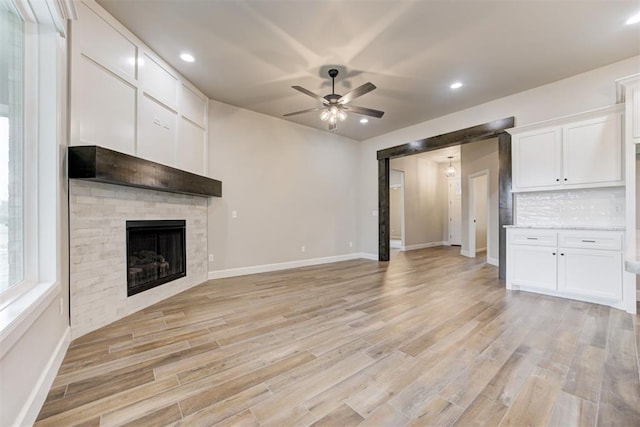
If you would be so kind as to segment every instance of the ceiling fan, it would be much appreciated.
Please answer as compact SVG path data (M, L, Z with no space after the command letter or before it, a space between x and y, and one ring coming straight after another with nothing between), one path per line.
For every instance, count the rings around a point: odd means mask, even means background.
M358 106L348 105L352 100L377 88L374 84L368 82L350 91L344 95L335 94L335 78L338 74L338 70L333 68L327 71L332 81L332 93L328 94L323 97L312 92L300 86L292 86L292 88L317 100L321 101L323 105L319 107L303 110L286 114L283 116L289 116L301 114L314 111L322 111L320 115L321 120L328 122L329 131L337 129L337 121L345 121L348 112L379 118L383 116L385 112L377 110Z

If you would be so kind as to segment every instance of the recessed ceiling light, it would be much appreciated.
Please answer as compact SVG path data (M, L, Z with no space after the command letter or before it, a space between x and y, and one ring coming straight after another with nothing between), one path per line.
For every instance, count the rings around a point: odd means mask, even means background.
M369 120L366 118L361 118L360 121L361 124L365 124L368 123Z
M624 23L627 25L630 25L635 24L640 22L640 13L636 13L636 14L627 19L628 20Z
M460 82L455 82L450 85L451 90L452 89L457 89L463 86L464 85Z
M180 57L183 61L188 62L190 63L195 61L195 60L194 56L190 54L185 52L180 54Z

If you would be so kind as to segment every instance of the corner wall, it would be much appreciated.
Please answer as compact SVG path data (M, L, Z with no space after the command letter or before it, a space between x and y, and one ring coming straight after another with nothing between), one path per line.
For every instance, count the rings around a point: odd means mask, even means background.
M222 198L210 199L208 218L208 247L215 260L209 263L209 277L219 277L229 271L254 267L343 256L355 257L360 253L357 215L359 202L358 181L358 141L324 132L215 101L209 101L209 173L223 182Z

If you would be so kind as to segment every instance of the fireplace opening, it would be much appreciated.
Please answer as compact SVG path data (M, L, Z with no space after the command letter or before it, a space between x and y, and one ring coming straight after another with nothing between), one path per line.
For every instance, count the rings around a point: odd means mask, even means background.
M150 221L126 221L127 245L127 296L131 296L181 277L186 276L186 263L185 220L154 220Z

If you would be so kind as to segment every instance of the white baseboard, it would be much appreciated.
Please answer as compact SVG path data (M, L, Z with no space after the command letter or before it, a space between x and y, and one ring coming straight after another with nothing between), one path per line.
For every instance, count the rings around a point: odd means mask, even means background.
M470 257L469 252L467 250L461 249L460 252L461 255L466 257Z
M477 248L476 250L476 253L480 252L484 252L488 249L485 247L481 248Z
M403 247L403 250L406 251L421 249L426 248L446 245L446 242L440 241L438 242L432 242L413 245L408 245Z
M494 266L499 266L499 262L498 259L487 257L487 263Z
M69 326L60 340L38 380L35 386L24 405L16 421L16 425L33 425L44 403L63 360L71 340L71 330Z
M229 269L213 271L208 272L208 280L240 276L289 269L317 265L336 262L357 259L363 259L378 260L378 254L360 253L348 254L326 257L301 260L278 263L253 266Z
M379 257L378 254L372 253L360 253L360 258L371 260L378 261Z

